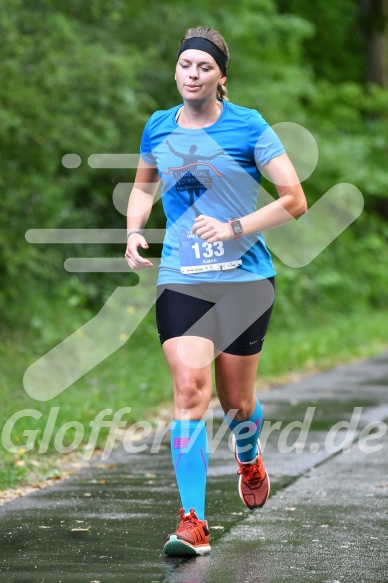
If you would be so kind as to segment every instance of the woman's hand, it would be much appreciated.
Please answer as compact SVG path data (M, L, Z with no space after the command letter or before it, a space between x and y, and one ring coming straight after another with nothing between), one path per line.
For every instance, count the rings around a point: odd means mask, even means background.
M200 215L195 220L192 230L196 235L210 243L221 241L225 241L233 238L233 232L230 223L223 223L211 217Z
M148 244L143 236L139 233L133 233L128 237L127 246L125 254L125 258L128 264L132 269L136 270L140 270L149 267L153 267L153 265L148 259L144 258L138 253L137 248L140 247L144 249L148 249Z

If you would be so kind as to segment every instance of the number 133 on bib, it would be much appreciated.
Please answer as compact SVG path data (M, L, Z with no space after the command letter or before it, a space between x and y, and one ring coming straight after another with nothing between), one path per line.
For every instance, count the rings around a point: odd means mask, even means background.
M236 268L242 264L240 257L241 253L238 242L233 240L224 242L220 241L209 243L197 236L192 231L180 230L180 254L181 272L185 274L190 273L197 273L209 271L216 271L232 269Z

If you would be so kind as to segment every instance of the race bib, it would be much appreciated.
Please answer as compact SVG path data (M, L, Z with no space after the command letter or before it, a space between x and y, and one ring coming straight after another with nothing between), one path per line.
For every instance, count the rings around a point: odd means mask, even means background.
M228 270L236 268L242 264L242 260L240 258L241 252L237 241L233 240L229 241L220 241L212 243L205 241L196 235L192 231L180 230L180 254L181 272L185 274L212 271Z

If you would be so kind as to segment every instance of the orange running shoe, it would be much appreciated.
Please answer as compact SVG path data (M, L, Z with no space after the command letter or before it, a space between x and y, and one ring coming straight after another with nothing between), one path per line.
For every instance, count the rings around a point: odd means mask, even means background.
M239 466L237 473L240 475L239 484L239 494L242 501L249 509L260 508L264 506L268 498L270 490L270 482L269 477L264 465L261 452L260 442L258 439L258 455L251 463L243 463L239 460L237 452L235 439L234 438L235 452L235 456Z
M209 543L210 535L207 521L198 519L193 508L186 516L182 507L177 514L180 516L180 523L175 533L169 535L166 540L164 546L164 553L170 556L187 556L202 555L210 552L211 547Z

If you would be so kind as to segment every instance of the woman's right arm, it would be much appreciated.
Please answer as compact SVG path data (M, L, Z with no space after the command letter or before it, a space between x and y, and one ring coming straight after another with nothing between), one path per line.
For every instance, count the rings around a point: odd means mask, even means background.
M150 165L140 159L133 187L129 199L127 210L127 244L125 254L125 258L127 262L132 269L143 269L147 267L151 267L154 265L147 259L142 257L137 251L138 247L148 248L148 244L142 233L150 214L159 183L159 176L156 167Z

